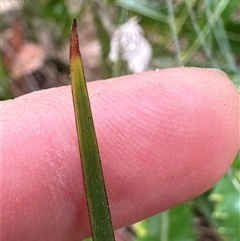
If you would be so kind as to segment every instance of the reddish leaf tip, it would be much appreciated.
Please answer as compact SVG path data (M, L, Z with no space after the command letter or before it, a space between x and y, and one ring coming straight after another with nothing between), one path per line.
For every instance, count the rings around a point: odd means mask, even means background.
M73 19L72 30L73 28L76 29L77 25L76 18Z
M73 57L80 57L79 43L78 39L77 28L77 23L75 18L73 21L71 32L70 43L70 63L72 58Z

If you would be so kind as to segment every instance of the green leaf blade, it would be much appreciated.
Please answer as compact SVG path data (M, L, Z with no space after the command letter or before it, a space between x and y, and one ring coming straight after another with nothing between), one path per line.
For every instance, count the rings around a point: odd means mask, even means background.
M114 236L106 191L105 186L101 164L96 136L88 94L81 59L79 48L78 37L76 27L76 20L74 20L72 27L70 43L70 71L72 86L72 91L76 123L81 161L84 183L87 200L89 216L91 226L92 236L94 241L114 241Z

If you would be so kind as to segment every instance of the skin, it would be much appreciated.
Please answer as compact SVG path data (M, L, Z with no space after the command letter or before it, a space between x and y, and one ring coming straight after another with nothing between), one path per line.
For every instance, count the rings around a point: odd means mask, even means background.
M195 197L212 187L225 173L239 150L239 94L227 76L222 72L211 69L185 68L173 68L89 83L88 87L108 194L114 227L118 228L138 221ZM2 240L14 241L18 240L31 241L70 241L81 240L90 235L90 231L83 185L70 86L35 92L13 100L1 102L2 130L2 231Z

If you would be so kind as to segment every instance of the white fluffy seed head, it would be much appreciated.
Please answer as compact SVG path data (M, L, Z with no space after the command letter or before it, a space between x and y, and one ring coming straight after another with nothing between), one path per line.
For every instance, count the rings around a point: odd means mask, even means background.
M120 54L127 63L129 70L133 73L137 73L142 72L148 69L150 61L152 57L152 49L149 43L143 35L143 30L138 23L139 19L137 17L133 17L125 23L117 28L114 32L113 36L111 40L111 49L109 55L109 59L113 62L117 62Z

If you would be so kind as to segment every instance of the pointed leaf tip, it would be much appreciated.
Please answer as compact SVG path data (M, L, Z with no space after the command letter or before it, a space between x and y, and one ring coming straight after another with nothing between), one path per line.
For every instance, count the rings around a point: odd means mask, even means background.
M80 57L79 44L77 30L77 23L75 18L73 21L71 32L70 43L70 61L71 61L73 57Z

